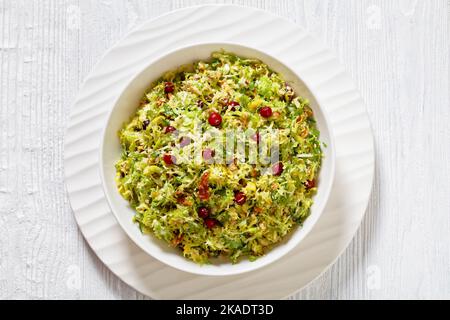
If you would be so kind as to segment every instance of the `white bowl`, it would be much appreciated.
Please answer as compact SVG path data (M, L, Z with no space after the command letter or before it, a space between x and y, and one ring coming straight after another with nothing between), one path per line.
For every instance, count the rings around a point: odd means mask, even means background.
M271 263L282 257L299 244L311 230L320 217L325 206L333 183L335 166L334 142L326 116L313 94L301 79L301 75L298 75L276 58L253 48L231 43L203 43L180 48L154 60L142 71L131 80L125 88L110 112L103 136L100 152L100 172L105 193L111 209L120 225L130 238L143 250L160 261L174 268L195 274L216 276L233 275L255 270ZM265 63L273 70L281 74L286 81L290 83L297 94L309 99L321 134L321 141L326 143L327 147L323 149L324 157L318 181L318 189L310 215L301 227L297 228L287 237L263 256L252 262L245 259L236 264L225 262L214 262L210 265L199 265L183 257L179 250L170 247L164 242L151 235L143 235L140 231L138 225L131 220L135 212L118 192L115 181L115 164L121 155L121 146L117 135L123 124L134 114L145 91L149 88L150 84L166 72L174 69L181 65L209 58L211 53L223 49L239 56L259 59Z

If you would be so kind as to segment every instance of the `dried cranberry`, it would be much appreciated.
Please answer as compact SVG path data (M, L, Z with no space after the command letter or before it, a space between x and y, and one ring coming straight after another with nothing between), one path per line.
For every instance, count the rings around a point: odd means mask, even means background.
M165 82L164 87L164 91L166 94L171 93L173 93L175 88L174 84L171 82Z
M176 163L176 159L175 156L169 154L165 154L163 157L163 161L164 161L166 165L171 165Z
M304 184L307 189L309 189L314 188L316 184L314 179L312 180L307 180Z
M209 124L213 126L220 126L220 125L222 122L222 118L220 114L216 112L212 112L209 117L208 120Z
M237 192L235 195L234 199L237 204L241 205L245 203L246 201L246 195L242 192Z
M165 133L171 133L176 131L176 128L172 126L167 126L165 129Z
M211 218L207 218L206 220L205 218L205 224L209 230L210 229L211 229L215 227L218 223L219 222L215 219Z
M262 117L267 118L271 117L273 113L271 108L267 106L263 107L259 110L259 112Z
M206 219L209 215L209 209L208 209L204 207L200 207L198 210L198 214L200 218Z

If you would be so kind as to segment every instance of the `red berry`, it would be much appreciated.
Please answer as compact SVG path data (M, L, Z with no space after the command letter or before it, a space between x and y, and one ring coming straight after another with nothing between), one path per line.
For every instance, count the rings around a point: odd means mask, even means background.
M206 218L204 222L208 229L212 229L213 228L217 225L218 221L216 219L210 218Z
M282 174L284 167L283 169L283 164L282 162L279 162L275 163L272 167L272 171L273 175L277 176L281 175L281 172Z
M219 126L222 122L222 118L220 114L216 112L212 112L209 117L208 120L209 124L213 126Z
M263 107L262 107L259 112L262 117L267 118L271 117L273 112L271 108L267 106Z
M171 165L175 163L176 163L176 158L173 156L169 154L165 154L163 157L163 161L164 161L166 165Z
M246 197L244 193L242 192L237 192L234 199L237 204L241 205L245 203L246 201Z
M167 93L173 93L175 88L174 84L171 82L165 82L164 87L164 92Z
M172 126L167 126L165 129L165 133L171 133L176 131L176 128Z
M215 153L215 151L213 149L207 148L203 151L203 159L207 161L212 159L214 157Z
M198 210L198 214L200 218L206 219L209 215L209 211L208 209L204 207L200 207Z
M316 184L314 179L312 180L307 180L304 184L307 189L310 189L315 187L315 183Z
M191 139L188 137L182 137L180 141L180 147L184 147L190 144L191 143Z

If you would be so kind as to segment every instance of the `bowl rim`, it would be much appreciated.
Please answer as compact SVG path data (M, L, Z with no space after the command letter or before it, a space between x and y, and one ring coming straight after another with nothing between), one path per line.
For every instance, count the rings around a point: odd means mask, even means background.
M285 256L301 243L305 239L315 226L320 219L328 203L335 177L336 163L335 140L330 120L320 101L317 97L310 84L306 81L295 71L281 59L258 48L231 41L202 41L180 46L158 55L150 61L127 80L120 93L113 101L107 115L101 134L101 139L99 147L99 167L102 188L109 207L119 225L124 232L133 243L147 254L164 264L178 270L193 274L205 276L233 276L254 271L267 266L279 260ZM329 177L326 182L328 183L323 187L324 191L323 199L315 210L318 212L314 220L308 225L308 229L304 231L302 236L290 245L279 251L277 255L273 259L259 260L253 261L250 267L226 271L222 268L216 272L210 272L202 266L183 257L188 262L192 263L193 267L189 269L166 260L153 252L136 240L134 235L124 226L114 205L107 188L107 182L105 177L104 160L104 153L107 129L117 105L126 91L134 82L138 78L152 66L158 63L166 57L181 51L187 50L191 48L208 45L221 46L221 45L239 47L256 52L268 57L285 68L301 81L314 99L323 116L323 122L328 132L329 140L327 146L330 160ZM275 248L271 248L263 257L268 255L273 252ZM300 229L293 230L292 233L298 232L304 229L303 225Z

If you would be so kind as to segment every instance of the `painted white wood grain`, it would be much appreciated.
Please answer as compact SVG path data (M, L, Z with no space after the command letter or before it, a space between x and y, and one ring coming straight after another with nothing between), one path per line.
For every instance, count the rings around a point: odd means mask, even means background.
M63 138L71 104L83 80L105 51L134 26L145 20L178 8L212 2L241 4L262 8L283 16L306 28L333 50L354 79L366 101L375 136L377 164L373 195L362 225L354 240L337 262L319 278L293 297L302 299L395 298L450 298L450 172L449 29L449 3L445 0L383 0L185 1L66 0L28 1L0 0L0 299L31 298L141 299L145 298L121 282L102 265L85 243L75 224L65 191L63 177Z

